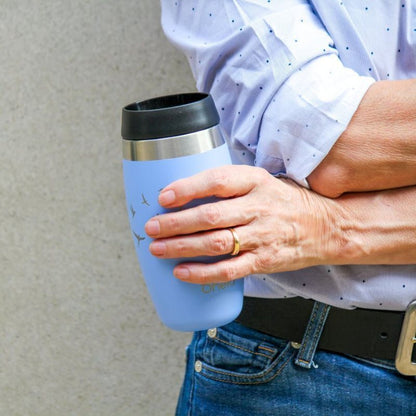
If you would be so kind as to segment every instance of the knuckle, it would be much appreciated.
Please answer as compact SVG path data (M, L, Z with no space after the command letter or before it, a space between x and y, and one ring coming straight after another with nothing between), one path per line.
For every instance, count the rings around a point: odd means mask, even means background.
M175 254L176 252L179 257L184 257L188 250L188 245L182 240L176 240L174 244Z
M213 234L209 236L208 241L208 248L212 254L222 254L227 251L227 247L228 245L227 240L222 236L217 234Z
M259 255L255 258L254 263L254 267L257 273L262 273L267 272L272 269L275 263L275 259L271 256L265 255Z
M213 170L211 173L211 178L210 178L214 191L219 193L223 191L227 188L228 178L228 177L227 173L222 170Z
M221 272L221 278L226 282L234 280L237 278L237 270L234 265L228 264L226 266L225 264Z
M174 215L170 216L169 216L166 222L166 226L165 226L167 230L171 230L170 231L175 233L180 229L181 225L179 218L178 218Z
M207 204L209 205L202 206L201 218L203 223L204 223L211 227L215 227L220 223L221 217L221 213L217 205L215 204Z

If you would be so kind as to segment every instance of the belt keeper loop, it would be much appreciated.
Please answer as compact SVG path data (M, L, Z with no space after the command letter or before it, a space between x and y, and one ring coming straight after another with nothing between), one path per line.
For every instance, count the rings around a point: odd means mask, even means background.
M314 304L302 341L301 346L296 357L295 364L305 368L309 369L314 365L313 360L329 311L332 306L316 301Z

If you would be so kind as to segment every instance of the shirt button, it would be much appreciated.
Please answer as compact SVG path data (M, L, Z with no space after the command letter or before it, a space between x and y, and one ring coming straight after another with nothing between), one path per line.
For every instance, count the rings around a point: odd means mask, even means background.
M217 334L217 329L215 328L211 328L213 329L208 329L207 334L209 338L215 338Z
M197 373L201 372L202 368L202 364L201 361L197 360L194 365L194 368Z

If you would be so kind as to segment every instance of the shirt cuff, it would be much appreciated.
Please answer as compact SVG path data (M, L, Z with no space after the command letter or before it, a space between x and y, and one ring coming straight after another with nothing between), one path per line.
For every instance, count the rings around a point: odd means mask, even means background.
M371 84L375 82L373 78L358 75L355 71L343 66L336 54L322 56L311 61L292 74L277 92L265 110L259 130L259 139L257 144L255 165L265 168L271 173L278 176L285 176L308 188L307 177L318 166L347 127L360 102Z

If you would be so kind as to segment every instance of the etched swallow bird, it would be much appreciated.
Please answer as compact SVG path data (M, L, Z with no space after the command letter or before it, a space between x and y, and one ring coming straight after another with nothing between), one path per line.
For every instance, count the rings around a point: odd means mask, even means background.
M133 219L134 217L136 212L133 207L133 205L130 205L130 211L132 215Z
M139 246L140 246L140 242L146 239L144 238L146 237L141 237L141 236L137 234L133 231L133 233L137 240Z
M143 193L141 193L142 198L142 202L141 203L145 205L150 206L150 205L146 199Z

